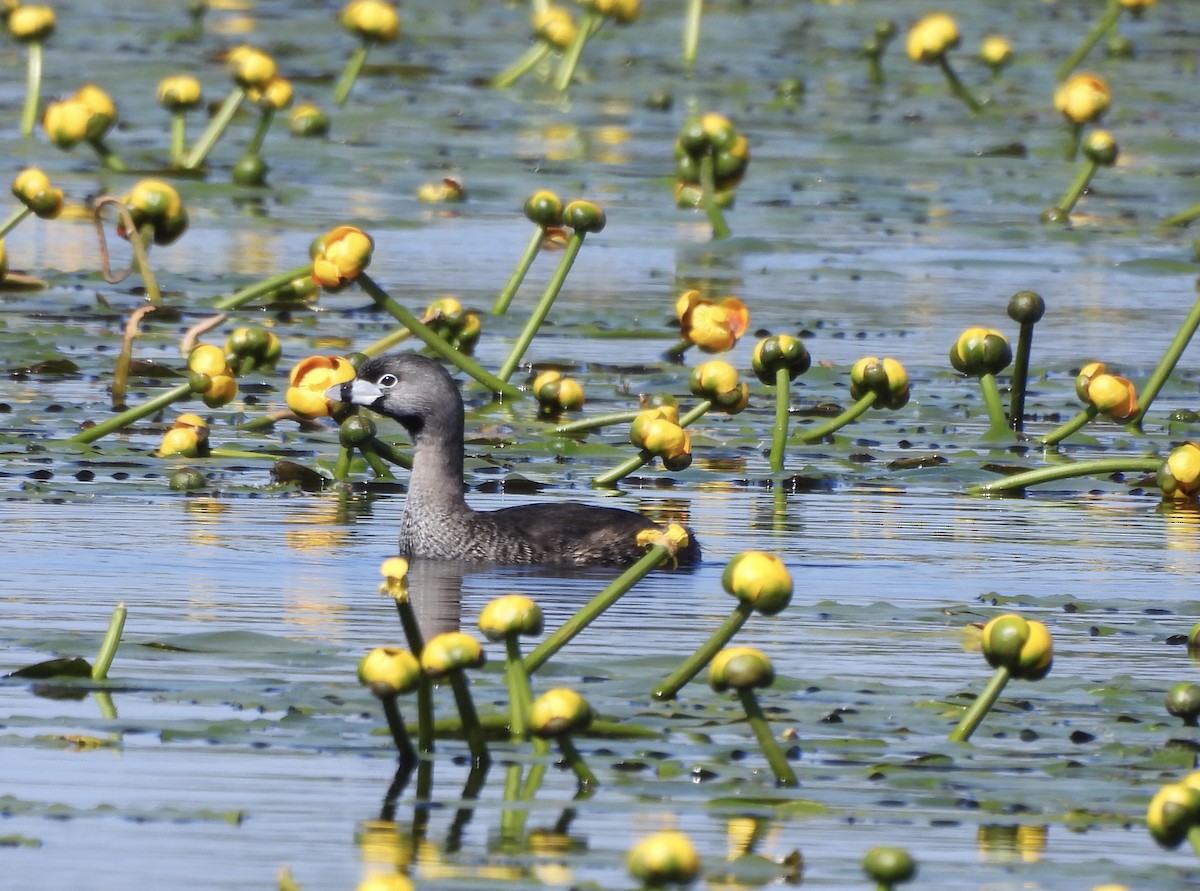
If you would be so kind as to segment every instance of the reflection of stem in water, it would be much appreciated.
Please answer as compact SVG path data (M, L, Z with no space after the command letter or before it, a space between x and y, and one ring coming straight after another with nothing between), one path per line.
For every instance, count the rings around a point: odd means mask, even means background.
M470 770L461 795L464 805L456 811L455 816L447 834L445 849L446 853L454 853L461 849L461 837L463 831L473 815L475 808L473 804L468 807L467 802L474 802L477 798L486 778L489 765L485 762L475 766Z
M380 819L386 822L394 822L396 805L403 793L417 764L416 760L407 762L401 760L394 775L391 783L384 798L381 810Z

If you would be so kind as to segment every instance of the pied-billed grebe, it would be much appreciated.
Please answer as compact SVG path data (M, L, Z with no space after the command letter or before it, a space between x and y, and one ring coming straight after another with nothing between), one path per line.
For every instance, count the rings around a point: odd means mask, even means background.
M355 379L328 390L328 397L363 406L403 424L413 440L414 452L407 498L401 523L400 552L404 556L513 564L616 565L634 563L643 553L636 543L637 533L656 524L633 511L576 502L527 504L490 511L474 511L464 499L464 405L455 381L438 362L411 352L370 359L361 366ZM689 545L676 556L682 564L699 562L700 546L689 535Z

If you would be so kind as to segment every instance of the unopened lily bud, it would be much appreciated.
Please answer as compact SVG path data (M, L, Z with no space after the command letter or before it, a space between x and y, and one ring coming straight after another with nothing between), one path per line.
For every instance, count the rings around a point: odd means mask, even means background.
M550 5L533 17L533 32L535 37L544 41L559 50L565 50L575 41L577 33L577 27L569 11L560 6Z
M53 219L60 215L64 201L63 190L51 187L49 180L44 172L36 168L26 168L15 177L12 184L12 194L41 219Z
M293 137L321 137L328 134L330 127L329 117L316 105L311 103L303 103L293 107L289 120L289 131Z
M1106 81L1100 75L1084 72L1073 75L1056 89L1053 100L1054 106L1070 123L1077 126L1097 120L1105 114L1111 105L1111 92Z
M441 677L455 670L478 667L484 664L486 658L478 641L463 632L447 632L438 635L426 642L421 654L421 666L428 675L435 678Z
M789 605L793 591L793 583L790 573L779 558L767 552L750 550L738 554L726 566L722 575L722 585L727 592L764 615L774 615Z
M863 869L867 876L882 887L890 888L894 885L909 881L915 877L917 871L915 862L909 853L902 848L879 846L869 850L863 860Z
M360 660L357 671L359 681L370 689L373 695L381 699L399 695L415 690L421 677L420 665L412 653L404 649L388 647L380 647L372 650Z
M381 0L352 0L343 10L339 18L340 22L344 28L365 41L378 42L389 42L396 39L399 34L400 26L398 13L392 5Z
M600 233L606 225L606 217L603 211L595 204L589 201L581 200L575 200L566 205L563 212L563 224L576 232L591 233Z
M1011 363L1012 359L1011 349L1007 340L999 331L977 327L965 329L950 351L950 360L953 367L960 372L973 376L999 373Z
M901 363L891 358L866 357L856 362L851 371L851 397L857 401L871 391L877 394L877 405L895 410L903 407L909 400L909 388L907 374Z
M498 597L489 602L479 616L478 625L482 633L491 641L501 641L512 635L536 635L542 632L544 623L542 610L531 598L517 593Z
M1200 490L1200 446L1193 442L1186 442L1174 449L1160 467L1158 474L1158 480L1164 501L1190 502L1195 500ZM1200 624L1197 624L1195 631L1200 631ZM1200 641L1200 633L1196 637Z
M1111 133L1106 130L1096 130L1087 134L1082 143L1081 150L1085 158L1099 166L1111 166L1116 163L1119 152L1117 144Z
M248 91L256 89L261 89L277 76L278 70L275 60L268 54L255 48L243 45L235 48L228 53L227 60L232 77L237 85Z
M790 335L773 335L762 340L756 345L752 354L751 365L757 377L765 384L772 385L776 384L778 371L785 368L791 381L811 368L811 358L802 341Z
M202 88L198 79L189 75L175 75L164 78L159 84L157 93L160 104L169 111L185 111L198 107L202 100Z
M546 190L539 190L531 195L524 204L524 214L532 222L543 227L560 226L563 222L563 205L561 199L553 192Z
M567 688L555 688L544 693L533 702L530 710L529 721L531 731L538 736L546 738L555 737L585 729L593 720L593 712L587 701L574 690Z
M710 685L715 692L723 692L728 689L740 690L771 686L774 680L774 670L769 658L760 650L750 647L731 647L719 651L713 658L709 665L708 677Z
M907 54L912 61L925 64L934 64L950 50L958 46L960 41L960 33L955 19L944 13L934 13L921 18L910 30L907 40Z
M20 4L8 14L7 25L9 32L16 40L23 43L44 41L53 34L56 27L56 16L52 8L42 5Z
M1049 672L1052 664L1052 639L1044 623L1026 619L1016 614L1006 614L995 618L985 625L981 639L983 653L990 666L1007 668L1014 677L1029 680L1039 680Z

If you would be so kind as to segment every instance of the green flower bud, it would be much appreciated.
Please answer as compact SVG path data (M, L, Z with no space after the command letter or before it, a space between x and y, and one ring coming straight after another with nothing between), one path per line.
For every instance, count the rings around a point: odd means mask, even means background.
M358 680L370 689L373 695L380 698L399 695L414 690L419 682L421 671L418 661L408 650L388 647L380 647L372 650L360 660L357 671Z
M751 647L730 647L719 651L710 662L708 674L710 685L715 692L723 692L728 689L742 690L770 686L774 679L774 668L767 656L759 650Z
M888 358L865 357L856 362L851 371L851 397L857 401L870 392L876 392L878 400L876 404L894 410L903 407L909 400L909 389L906 371L898 361Z
M785 565L775 555L760 551L749 550L735 556L726 566L722 575L722 584L726 592L751 605L755 610L764 615L773 615L783 610L790 602L793 590L792 578Z
M953 367L960 372L973 376L999 373L1011 363L1012 359L1011 349L1007 340L999 331L977 327L965 329L950 351L950 360Z
M289 117L289 131L292 136L300 138L314 138L326 136L330 129L330 122L328 117L320 107L311 103L303 103L293 108Z
M171 474L168 484L171 491L191 491L202 488L207 484L203 473L194 468L181 468Z
M1179 682L1170 688L1165 699L1165 705L1168 713L1183 720L1185 726L1197 726L1197 719L1200 715L1200 685L1189 682Z
M246 187L256 187L264 185L269 166L265 160L258 154L248 154L241 157L235 164L232 170L232 182L236 185Z
M688 156L698 157L710 151L712 147L711 138L701 118L697 117L686 120L678 135L678 144Z
M765 338L755 345L752 355L752 369L763 384L772 385L776 384L777 372L781 369L786 369L791 381L811 368L811 358L802 341L790 335L781 334Z
M478 641L463 632L447 632L437 635L426 643L420 656L421 667L430 677L439 678L454 670L478 667L484 664L486 658Z
M1042 297L1033 291L1024 290L1015 293L1010 299L1007 309L1007 313L1012 320L1022 324L1036 324L1043 317L1046 306Z
M1016 614L1006 614L989 620L983 631L981 642L985 658L992 667L1006 667L1014 677L1029 680L1039 680L1049 672L1052 664L1052 641L1048 630L1042 622L1028 621Z
M557 737L584 729L591 723L593 716L592 708L581 695L568 688L555 688L544 693L535 700L531 706L529 718L531 731L539 737Z
M511 594L495 598L486 605L479 618L478 625L482 633L491 641L500 641L511 635L523 635L530 636L540 634L543 629L543 615L539 606L531 599L523 595Z
M600 233L606 225L606 217L603 211L591 201L577 200L569 203L563 211L563 224L568 227L578 232L591 233Z
M1118 147L1110 132L1103 130L1095 130L1088 134L1083 141L1081 148L1083 155L1090 161L1099 166L1113 166L1118 158Z
M361 445L374 437L377 432L376 426L372 420L364 415L354 413L339 425L339 443L348 448Z
M563 226L563 215L564 211L562 202L558 195L548 190L539 190L531 195L525 202L523 210L525 215L531 222L544 227Z
M1161 787L1149 803L1146 816L1146 824L1151 835L1160 846L1170 849L1178 846L1187 836L1188 832L1200 819L1200 791L1182 783L1173 783Z
M870 849L865 856L863 862L863 870L870 879L884 886L889 886L909 881L916 875L916 866L911 856L903 848L882 846Z

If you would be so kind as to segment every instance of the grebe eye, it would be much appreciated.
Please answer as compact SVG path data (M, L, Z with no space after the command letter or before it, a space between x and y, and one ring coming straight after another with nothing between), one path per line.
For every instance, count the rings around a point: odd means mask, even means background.
M394 386L398 383L398 379L396 375L388 373L381 376L376 384L382 388L390 388Z

